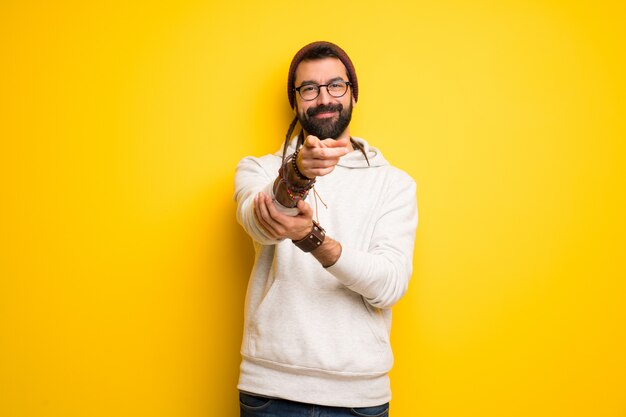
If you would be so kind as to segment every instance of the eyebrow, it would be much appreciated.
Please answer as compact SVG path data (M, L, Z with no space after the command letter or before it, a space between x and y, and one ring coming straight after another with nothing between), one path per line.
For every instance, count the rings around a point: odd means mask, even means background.
M310 80L304 80L300 85L300 86L309 85L318 85L318 83L314 81ZM337 81L347 81L343 79L344 78L340 76L331 79L327 81L327 84L330 83Z

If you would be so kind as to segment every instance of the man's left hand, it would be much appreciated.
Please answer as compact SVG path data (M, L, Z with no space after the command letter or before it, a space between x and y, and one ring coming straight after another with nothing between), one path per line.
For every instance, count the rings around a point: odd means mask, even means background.
M254 215L257 220L270 237L274 239L283 239L288 238L296 241L305 237L311 232L313 211L309 204L301 200L298 201L297 206L299 213L295 216L290 216L280 213L276 208L270 197L263 193L259 193L255 198L254 203Z

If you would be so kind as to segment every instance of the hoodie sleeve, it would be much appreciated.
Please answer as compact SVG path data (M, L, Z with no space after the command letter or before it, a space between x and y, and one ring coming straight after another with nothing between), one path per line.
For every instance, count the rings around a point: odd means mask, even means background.
M403 296L408 287L408 283L412 273L412 263L414 243L418 217L417 212L416 183L407 176L401 181L395 181L389 186L385 204L376 222L373 236L367 251L358 250L342 244L342 254L335 264L326 269L350 289L362 295L367 302L376 308L390 308Z
M267 156L262 158L247 157L241 160L237 166L235 177L235 189L234 198L237 204L237 209L236 216L238 221L253 240L264 245L273 245L282 241L269 237L254 216L254 198L259 192L263 192L273 198L273 184L278 172L277 166L273 175L272 168L275 164L269 160L275 156ZM274 204L279 211L287 215L294 216L299 212L296 208L288 208L283 206L274 200Z

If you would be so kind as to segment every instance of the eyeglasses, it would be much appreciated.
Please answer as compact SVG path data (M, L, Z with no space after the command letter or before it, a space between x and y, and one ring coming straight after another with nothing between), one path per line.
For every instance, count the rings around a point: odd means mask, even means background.
M345 95L351 82L345 81L335 81L326 85L308 84L302 85L299 87L293 89L298 92L302 99L306 101L311 101L315 99L320 95L321 87L325 87L329 95L333 97L337 98L341 97Z

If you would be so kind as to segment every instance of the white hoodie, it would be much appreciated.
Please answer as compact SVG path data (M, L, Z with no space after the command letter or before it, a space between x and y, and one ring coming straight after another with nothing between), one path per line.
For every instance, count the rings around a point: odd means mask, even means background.
M315 188L328 207L318 203L319 222L329 236L342 245L341 257L333 266L325 268L310 254L303 252L289 240L275 240L268 237L253 215L254 197L261 190L272 197L272 186L280 168L282 151L259 158L246 157L238 164L235 179L235 199L237 203L237 219L253 240L256 256L247 292L239 390L265 396L321 405L345 407L367 407L386 403L391 397L388 374L394 361L390 346L391 308L406 292L412 269L413 248L417 223L416 185L411 177L388 163L377 149L369 146L363 139L353 138L363 145L371 166L358 149L342 157L333 172L316 180ZM314 193L310 192L306 200L315 210ZM293 152L296 138L291 143L287 155ZM275 202L285 213L294 209L286 209Z

